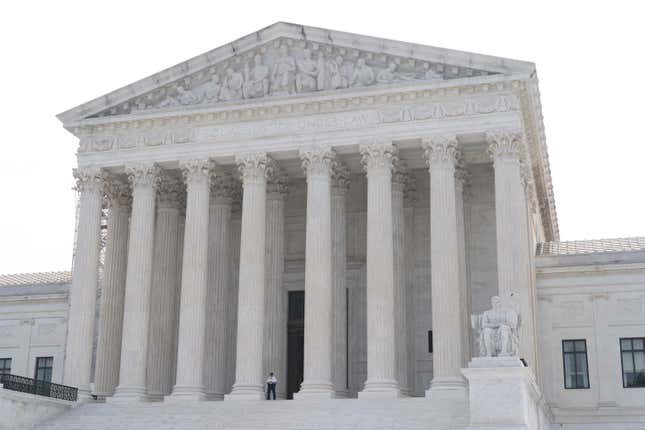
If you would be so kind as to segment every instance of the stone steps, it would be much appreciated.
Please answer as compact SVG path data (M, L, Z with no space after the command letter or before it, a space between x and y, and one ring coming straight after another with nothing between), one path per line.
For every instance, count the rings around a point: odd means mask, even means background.
M140 430L144 429L161 430L248 430L252 429L273 430L335 429L342 430L379 430L464 429L467 423L466 404L448 400L430 400L419 398L390 400L381 399L359 400L355 399L329 400L205 402L180 404L150 403L127 405L96 403L84 404L37 428L41 430Z

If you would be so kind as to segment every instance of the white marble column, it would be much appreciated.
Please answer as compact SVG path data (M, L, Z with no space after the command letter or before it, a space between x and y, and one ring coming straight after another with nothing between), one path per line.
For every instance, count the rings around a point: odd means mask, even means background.
M206 301L208 282L208 244L210 187L213 163L209 160L195 160L182 163L181 167L186 185L187 196L186 205L186 223L184 239L179 323L176 382L169 400L205 400L204 373L206 322Z
M74 169L73 173L77 181L76 189L80 193L79 200L79 215L77 223L77 236L71 288L64 379L66 385L78 387L79 391L79 400L87 400L90 396L91 367L95 319L96 298L98 283L100 224L103 190L103 181L101 173L98 169Z
M461 320L462 346L462 356L461 366L466 367L471 358L470 337L471 328L470 321L470 306L467 275L465 232L464 198L466 191L465 189L469 179L469 173L461 159L456 167L455 180L455 203L457 218L458 246L459 264L459 283L460 305L459 312Z
M238 306L239 284L240 260L241 226L241 187L236 187L233 202L230 238L230 270L231 278L228 289L227 300L229 304L227 330L226 383L226 394L230 393L231 389L235 382L236 364L237 326Z
M407 361L408 385L411 395L415 393L416 365L416 342L415 295L414 287L415 281L416 254L415 247L415 204L417 196L416 193L416 178L410 173L406 178L406 182L404 190L404 270L406 309L407 339Z
M158 193L153 262L153 280L151 290L150 321L147 366L147 379L148 395L151 400L162 400L164 396L170 394L174 383L173 371L176 354L176 337L177 329L176 325L179 307L178 292L180 286L178 268L181 206L184 195L184 187L179 176L172 176L168 173L161 176Z
M331 148L318 146L300 150L300 155L306 174L307 190L306 242L305 259L305 307L304 342L304 376L300 391L293 396L298 399L314 397L332 398L336 395L332 381L333 363L332 357L333 303L331 221L331 175L336 153Z
M99 330L96 354L96 361L94 394L99 397L108 397L113 395L119 380L123 313L126 277L128 230L132 199L128 183L115 177L111 177L106 180L106 193L108 205L107 239L105 255L103 287L100 308Z
M425 153L430 173L430 191L431 283L433 345L433 379L426 395L430 397L449 395L465 396L466 383L460 372L463 356L463 336L460 309L459 243L458 220L456 201L455 167L460 155L457 149L457 139L453 136L436 136L424 142Z
M398 160L394 163L392 177L392 207L393 229L394 279L394 291L395 337L397 377L402 395L409 396L410 392L408 377L408 337L406 283L405 250L405 228L404 205L404 190L407 178L406 167L402 161Z
M359 398L384 397L397 397L401 395L397 378L395 332L395 310L393 234L392 209L392 174L393 160L396 156L396 148L387 142L361 145L362 160L367 174L367 290L367 379L364 386L364 390L359 393Z
M534 371L537 371L536 356L535 317L533 310L533 306L530 258L531 247L529 235L528 209L524 186L525 181L521 159L526 150L522 132L508 131L502 131L486 134L489 145L489 152L493 158L495 179L495 202L498 282L499 295L505 299L513 292L515 301L519 304L522 321L519 331L520 355Z
M346 244L346 197L350 184L350 173L346 166L338 163L332 177L331 208L332 254L332 277L334 296L333 311L334 317L334 366L333 379L336 398L348 398L348 333L347 292L346 279L347 275Z
M228 388L226 383L227 339L230 324L229 315L230 311L229 292L230 287L231 223L232 201L234 186L234 180L229 174L223 173L214 178L211 190L209 225L209 256L208 260L209 274L208 290L206 301L206 351L204 375L205 379L206 395L209 400L222 400Z
M264 152L236 157L243 181L243 194L241 232L237 331L236 354L236 379L231 393L225 396L225 400L261 400L264 396L263 352L265 308L266 267L265 263L266 227L266 199L267 175L271 169L271 160Z
M276 398L286 399L286 377L287 367L286 363L287 333L287 294L283 284L285 241L285 200L288 190L287 178L276 169L269 179L267 186L266 241L266 275L264 345L264 355L263 359L264 375L274 372L278 380Z
M155 165L136 165L125 168L131 182L133 193L133 201L128 248L123 326L119 383L111 401L140 401L147 400L146 389L146 372L149 325L150 294L152 279L156 193L159 170Z

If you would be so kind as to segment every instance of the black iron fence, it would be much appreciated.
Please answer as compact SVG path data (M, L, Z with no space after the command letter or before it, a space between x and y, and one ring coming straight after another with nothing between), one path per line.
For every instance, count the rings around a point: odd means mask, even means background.
M0 377L0 382L5 389L32 394L70 401L77 401L78 388L37 380L20 376L8 374L2 374Z

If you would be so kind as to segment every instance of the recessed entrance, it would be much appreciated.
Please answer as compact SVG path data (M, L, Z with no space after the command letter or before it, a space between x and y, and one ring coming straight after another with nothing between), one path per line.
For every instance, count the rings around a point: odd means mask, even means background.
M305 291L290 291L288 297L287 352L287 399L293 399L293 394L299 391L303 379L304 357L304 333Z

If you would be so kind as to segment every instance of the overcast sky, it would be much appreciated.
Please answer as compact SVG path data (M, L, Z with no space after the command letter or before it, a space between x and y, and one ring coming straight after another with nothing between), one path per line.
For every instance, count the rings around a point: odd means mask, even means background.
M0 188L0 273L63 270L70 268L74 226L74 199L72 174L78 140L63 129L54 115L278 21L285 21L404 41L536 62L560 228L562 240L635 236L645 236L644 159L645 88L641 83L645 69L643 13L633 1L612 1L603 6L590 5L599 2L493 1L328 1L150 1L21 1L2 2L0 9L0 42L2 49L1 151Z

